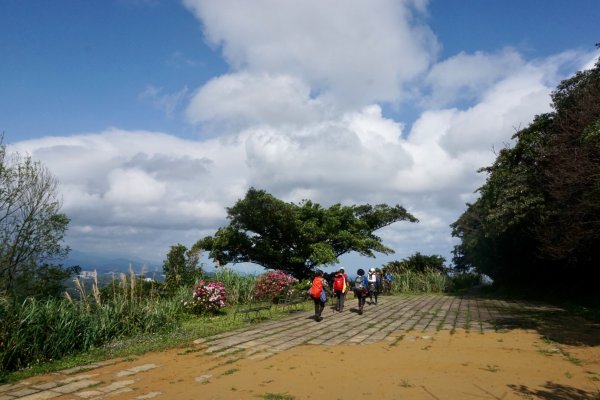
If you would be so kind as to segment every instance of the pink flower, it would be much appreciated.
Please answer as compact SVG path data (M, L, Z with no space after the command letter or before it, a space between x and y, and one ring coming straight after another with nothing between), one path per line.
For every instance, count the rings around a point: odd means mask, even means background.
M201 280L193 286L192 295L194 302L192 303L184 302L183 306L196 313L200 313L208 311L216 311L226 305L226 295L224 287L221 282L211 282L207 283L203 280Z

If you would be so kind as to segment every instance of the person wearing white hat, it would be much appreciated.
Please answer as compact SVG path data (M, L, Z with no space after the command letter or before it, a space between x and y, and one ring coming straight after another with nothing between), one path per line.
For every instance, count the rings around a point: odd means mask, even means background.
M375 268L370 268L368 274L368 278L369 294L370 304L374 304L377 305L378 297L378 281L377 283L378 276L377 276Z

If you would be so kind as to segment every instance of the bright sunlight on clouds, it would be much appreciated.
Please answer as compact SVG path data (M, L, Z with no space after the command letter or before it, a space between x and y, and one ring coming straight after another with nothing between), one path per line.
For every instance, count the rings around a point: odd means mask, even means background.
M427 1L376 0L370 1L183 0L184 8L193 14L203 34L188 39L208 43L213 58L226 62L227 68L201 80L192 79L171 90L171 97L160 96L168 91L149 80L138 92L138 101L153 99L152 113L162 109L169 118L178 118L194 135L171 131L158 132L151 126L137 123L146 129L105 128L96 132L55 134L11 142L10 149L30 154L44 163L60 180L65 212L72 218L68 239L70 246L81 251L121 253L161 261L172 243L190 244L226 223L226 210L252 186L263 189L282 199L297 202L307 197L326 206L339 202L347 204L370 203L402 204L422 222L418 224L398 223L378 232L397 253L388 259L400 259L417 251L449 258L453 244L449 225L459 216L485 178L475 170L494 161L494 152L511 143L511 136L540 113L549 111L550 93L560 80L591 63L599 55L591 50L565 49L533 59L511 43L471 53L463 51L440 59L444 41L431 26ZM175 51L164 54L166 61Z

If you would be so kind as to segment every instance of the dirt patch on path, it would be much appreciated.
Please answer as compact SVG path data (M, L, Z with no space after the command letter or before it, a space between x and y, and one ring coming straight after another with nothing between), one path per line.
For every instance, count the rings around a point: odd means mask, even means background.
M369 344L327 346L321 345L302 345L266 358L238 357L234 354L209 357L200 349L174 350L146 355L81 373L97 382L96 386L87 390L87 398L108 398L109 394L102 395L102 388L121 384L125 389L110 393L110 398L129 399L251 399L262 398L287 399L517 399L600 399L600 346L572 346L544 340L536 331L514 329L504 333L487 332L483 334L463 331L442 331L430 333L405 332L390 336L385 341ZM82 391L55 397L59 399L82 399ZM52 376L31 378L38 384Z

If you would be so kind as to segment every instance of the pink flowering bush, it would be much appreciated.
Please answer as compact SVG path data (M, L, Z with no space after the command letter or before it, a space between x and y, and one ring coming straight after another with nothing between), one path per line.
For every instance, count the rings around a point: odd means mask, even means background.
M258 277L254 285L254 296L259 299L276 302L287 293L288 288L299 281L297 279L279 270L275 271L270 271Z
M226 294L224 286L221 282L206 282L202 279L194 285L192 293L192 301L183 301L183 306L193 312L198 314L205 312L215 312L226 305Z

